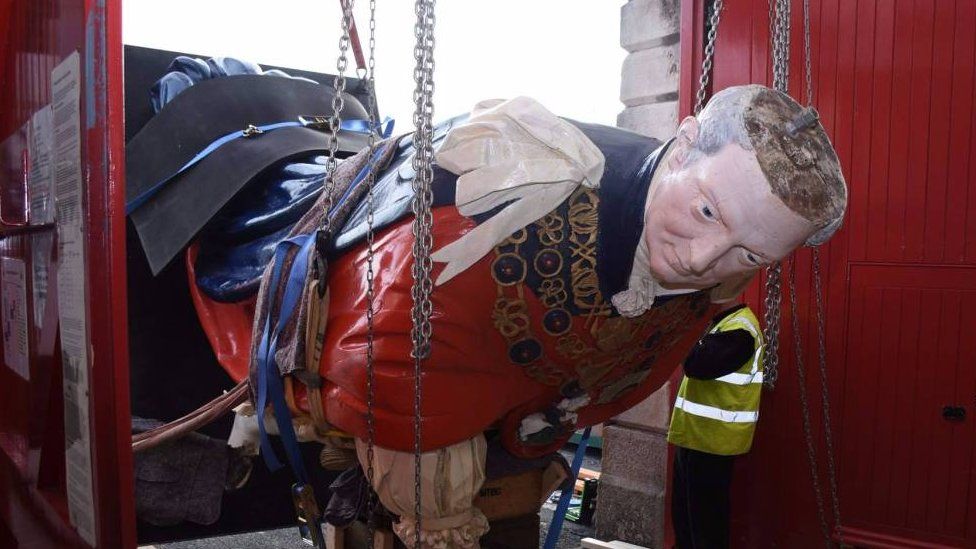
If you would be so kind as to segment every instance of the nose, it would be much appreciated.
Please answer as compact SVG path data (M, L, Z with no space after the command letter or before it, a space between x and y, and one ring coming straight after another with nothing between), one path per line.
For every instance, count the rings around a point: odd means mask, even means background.
M712 235L695 238L690 244L690 253L686 267L696 276L701 276L708 272L727 251L729 248L728 240Z

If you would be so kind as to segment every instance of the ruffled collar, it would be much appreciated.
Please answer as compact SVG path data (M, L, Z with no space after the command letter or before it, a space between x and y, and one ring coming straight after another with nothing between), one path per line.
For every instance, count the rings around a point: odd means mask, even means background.
M652 307L656 299L660 297L690 293L696 291L692 289L671 289L665 288L656 282L650 275L649 252L645 241L641 239L636 250L632 269L630 274L627 288L613 295L611 299L612 306L623 316L630 318L640 316Z

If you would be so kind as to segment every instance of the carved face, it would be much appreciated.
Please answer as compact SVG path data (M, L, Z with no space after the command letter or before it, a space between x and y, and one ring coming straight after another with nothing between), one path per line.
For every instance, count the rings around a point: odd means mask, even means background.
M648 246L652 276L663 285L686 288L706 288L722 282L739 281L749 277L761 267L783 258L800 245L815 231L814 225L792 211L772 193L754 153L734 144L727 145L711 156L702 155L690 162L685 162L697 129L697 122L690 118L682 123L677 140L664 160L651 187L645 219L644 238Z

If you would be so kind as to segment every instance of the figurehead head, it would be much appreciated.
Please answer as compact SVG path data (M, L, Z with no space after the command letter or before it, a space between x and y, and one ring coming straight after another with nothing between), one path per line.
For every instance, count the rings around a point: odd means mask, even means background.
M814 110L802 107L786 94L762 86L750 85L728 88L716 94L698 116L684 119L652 183L645 218L644 238L648 246L652 275L663 285L691 288L704 288L749 280L758 269L782 259L800 245L818 245L827 241L841 226L847 203L847 189L836 153Z

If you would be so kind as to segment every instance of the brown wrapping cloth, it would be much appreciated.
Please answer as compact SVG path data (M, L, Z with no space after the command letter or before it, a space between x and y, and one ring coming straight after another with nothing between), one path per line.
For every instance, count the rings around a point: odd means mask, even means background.
M311 297L308 287L310 273L306 273L305 290L292 318L286 324L280 334L275 356L281 375L286 375L305 368L307 312ZM273 320L277 317L279 304L287 281L287 275L295 258L297 249L291 249L285 256L281 278L277 287L269 290L273 262L269 264L262 278L257 299L256 311L253 325L250 367L252 392L256 384L257 351L261 340L261 334L269 313L269 295L275 295L275 310L271 312ZM365 150L341 162L336 169L334 178L335 186L332 192L333 204L344 194L358 173L366 166L370 153ZM312 233L323 226L327 201L327 190L323 189L322 194L309 211L302 217L289 234L289 238L299 235ZM336 211L331 221L331 229L335 231L340 229L368 188L365 181L354 189L341 208ZM376 164L377 174L389 163L397 148L398 137L377 143L372 150L384 150Z

